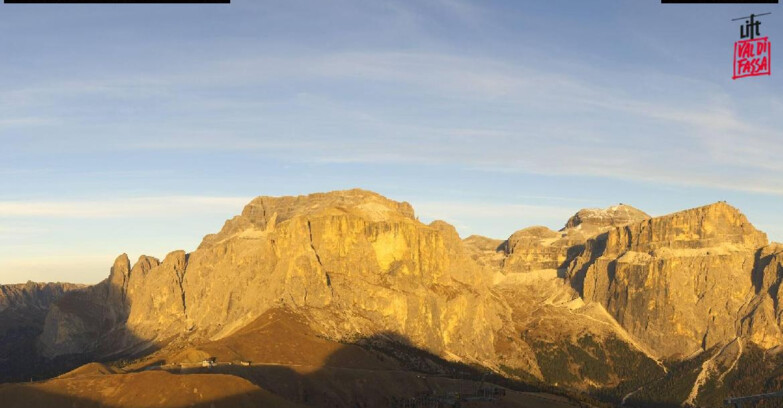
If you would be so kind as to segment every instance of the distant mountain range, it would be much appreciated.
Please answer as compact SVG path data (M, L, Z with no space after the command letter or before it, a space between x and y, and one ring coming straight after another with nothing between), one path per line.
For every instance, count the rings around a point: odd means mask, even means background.
M721 202L656 218L628 205L578 211L559 232L538 226L521 229L504 241L474 235L461 240L454 227L442 221L422 224L409 204L358 189L293 197L257 197L193 252L173 251L162 260L142 255L133 265L125 253L116 259L107 279L95 285L35 284L0 286L0 380L21 383L0 385L0 400L22 407L78 403L88 406L425 406L426 402L448 404L462 400L463 406L532 406L619 405L644 407L719 406L727 396L779 391L783 382L781 280L783 276L783 245L769 242L737 209ZM85 365L55 379L30 383Z

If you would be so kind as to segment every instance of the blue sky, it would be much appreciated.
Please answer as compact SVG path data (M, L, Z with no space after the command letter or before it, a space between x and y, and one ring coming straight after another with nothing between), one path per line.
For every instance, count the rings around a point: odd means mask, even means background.
M774 240L783 241L783 84L773 59L773 76L731 80L731 56L740 28L731 18L769 11L760 28L774 46L783 39L783 12L778 5L663 6L657 1L469 1L465 0L284 2L234 0L231 5L162 6L0 5L0 283L35 281L96 282L106 276L117 254L162 256L174 249L194 250L205 233L215 232L253 196L297 194L360 187L411 202L423 220L446 219L464 235L479 234L502 238L522 227L539 224L559 229L577 209L629 203L655 216L724 199L738 207Z

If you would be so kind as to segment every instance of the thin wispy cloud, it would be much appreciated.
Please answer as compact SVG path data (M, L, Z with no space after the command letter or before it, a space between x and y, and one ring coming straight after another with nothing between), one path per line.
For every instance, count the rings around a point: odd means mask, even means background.
M104 98L137 101L154 96L161 105L187 106L193 112L226 111L237 122L246 121L246 127L217 125L212 129L188 129L188 124L165 125L149 130L142 124L132 125L138 130L118 144L111 140L82 134L78 137L92 141L90 149L180 149L255 150L286 159L341 163L449 163L522 172L587 175L783 194L783 165L773 158L783 155L783 144L776 130L757 124L756 120L722 103L695 105L689 102L647 100L641 95L629 95L620 88L594 84L574 73L547 72L524 63L423 52L343 52L339 53L231 59L201 66L186 74L161 73L126 79L70 84L12 92L15 98L37 106L36 99L71 99L100 93ZM264 86L280 82L303 83L310 81L340 81L355 87L368 85L401 98L420 97L458 113L473 105L495 106L508 114L491 113L491 126L453 127L467 120L459 117L453 124L442 124L433 117L407 121L382 106L358 105L347 97L316 93L305 99L298 97L281 102L291 110L300 111L316 126L322 116L327 125L339 123L344 132L332 135L325 127L309 132L293 124L293 134L281 134L285 121L297 120L289 113L276 117L269 101L206 97L199 90ZM766 180L748 180L726 174L712 175L712 170L725 165L776 172L781 176ZM724 98L707 93L703 99L719 101ZM618 134L616 127L627 127L627 134ZM625 139L646 141L642 144L629 144ZM646 121L647 129L632 125ZM701 161L697 169L689 167L694 161ZM690 145L679 150L672 143ZM178 95L191 94L184 102ZM572 117L568 122L561 121L563 115ZM105 131L116 132L115 125ZM698 79L681 79L690 83Z
M136 197L120 199L89 200L75 201L0 201L0 218L9 217L94 218L147 217L153 218L214 213L232 214L240 212L244 205L251 200L247 197L172 196L160 197Z

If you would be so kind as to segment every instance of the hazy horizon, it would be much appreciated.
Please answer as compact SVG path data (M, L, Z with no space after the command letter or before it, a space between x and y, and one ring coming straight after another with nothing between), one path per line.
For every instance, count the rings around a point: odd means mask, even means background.
M579 210L593 207L582 207L571 210L566 207L540 207L525 205L495 205L477 204L473 205L469 202L433 202L424 204L423 211L415 203L411 203L417 216L421 222L428 224L436 220L443 220L453 224L463 239L471 235L480 235L495 239L505 240L514 232L531 226L542 225L556 231L564 227L567 220ZM39 280L29 279L18 281L0 282L0 284L10 284L25 283L29 281L42 282L66 282L84 284L94 284L106 278L115 258L126 253L133 263L141 256L152 256L162 260L168 253L179 250L190 252L196 249L204 235L219 232L223 222L240 213L245 204L249 203L254 198L206 197L162 197L158 203L144 200L136 205L124 203L116 203L105 207L106 212L102 214L90 211L91 216L120 218L136 213L138 217L143 218L145 213L155 207L161 206L165 207L184 199L191 203L198 203L204 207L197 210L200 214L209 214L213 219L219 217L218 209L232 205L241 201L242 205L233 213L226 216L219 226L200 235L186 239L187 246L174 247L157 253L132 253L125 251L114 254L102 254L80 257L79 261L86 259L95 263L103 263L103 275L97 274L90 280L79 281L75 280ZM472 227L449 221L470 215L493 220L498 225L505 225L511 231L501 236L487 235L472 231ZM536 214L537 218L551 221L547 224L534 224L514 226L506 224L506 220L520 218L531 213ZM32 271L46 273L56 268L48 263L38 266L32 264L28 266ZM160 210L162 215L169 210L173 215L176 211L172 205L166 210ZM555 219L560 211L564 217L558 225ZM445 217L437 217L438 212L449 215ZM669 214L649 214L654 217ZM32 214L36 211L33 207L28 209ZM619 204L635 206L631 203L618 203ZM770 237L771 242L776 240ZM703 203L708 205L713 203Z

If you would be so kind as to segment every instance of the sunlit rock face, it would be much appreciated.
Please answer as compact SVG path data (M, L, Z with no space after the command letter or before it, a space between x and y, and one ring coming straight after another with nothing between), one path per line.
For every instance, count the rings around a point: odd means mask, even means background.
M271 306L281 303L306 312L321 331L335 338L367 337L381 331L399 333L418 346L437 352L447 350L469 357L489 358L494 351L485 339L497 330L501 307L489 294L490 276L479 268L464 251L458 235L451 225L440 222L427 226L417 221L409 204L396 202L366 191L352 190L304 197L257 198L246 207L242 215L229 221L220 233L206 237L199 250L190 255L184 285L188 324L210 336L223 336L251 321Z
M109 278L86 293L67 299L63 304L79 302L88 309L105 301L106 307L94 313L76 308L58 308L49 316L47 334L41 342L48 355L68 354L81 349L102 349L100 343L110 340L128 346L135 342L159 340L183 335L216 339L236 331L270 308L285 305L307 314L323 334L342 339L365 337L378 332L399 333L415 345L438 353L449 352L466 358L485 359L493 357L492 339L506 310L490 291L491 275L473 261L453 227L441 221L426 226L417 220L409 204L396 202L371 192L352 190L296 197L259 197L246 206L241 215L229 220L219 233L207 236L194 253L174 252L159 263L155 258L142 257L131 269L124 255L116 261ZM112 333L124 331L124 338Z
M586 301L599 303L626 329L661 356L685 356L697 350L730 340L737 336L745 307L756 295L752 278L757 251L768 243L766 235L756 230L738 210L724 203L710 205L611 229L607 234L588 241L584 251L570 266L571 279Z
M583 209L579 211L567 221L564 230L575 229L579 229L588 235L595 235L606 230L608 228L626 225L642 221L650 218L650 216L642 211L631 206L623 204L619 204L605 209Z
M161 263L157 259L142 256L131 271L131 279L127 294L127 301L129 309L125 327L131 337L128 341L141 340L149 340L165 336L177 335L184 332L186 325L186 310L182 285L187 262L187 255L183 250L170 252Z
M529 227L518 231L510 236L503 247L507 256L502 265L504 272L527 272L545 269L564 269L579 252L587 239L594 237L615 227L637 222L651 218L646 213L627 205L621 204L604 209L582 209L568 220L564 228L559 231L554 231L542 226Z

